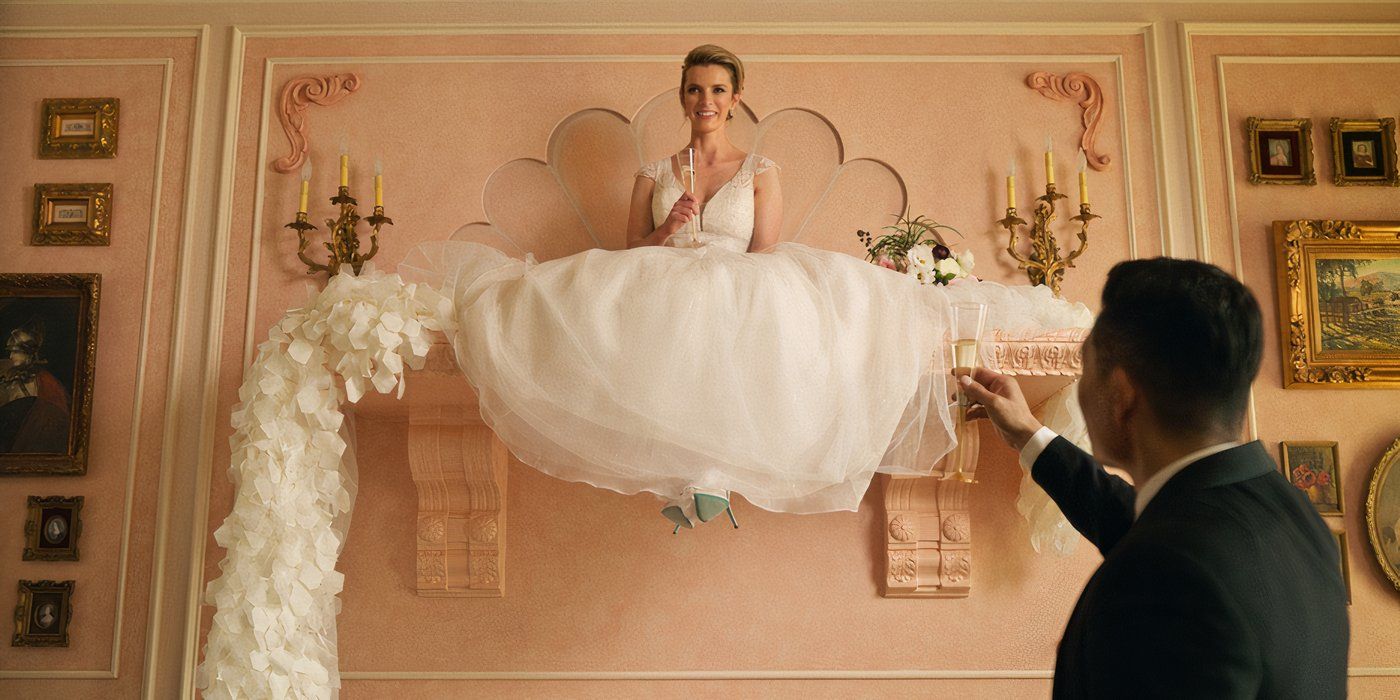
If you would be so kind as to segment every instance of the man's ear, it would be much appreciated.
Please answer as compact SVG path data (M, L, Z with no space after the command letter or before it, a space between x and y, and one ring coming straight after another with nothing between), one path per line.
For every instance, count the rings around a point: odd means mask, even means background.
M1141 407L1141 392L1132 379L1121 366L1111 369L1107 384L1113 417L1118 425L1125 425L1129 423Z

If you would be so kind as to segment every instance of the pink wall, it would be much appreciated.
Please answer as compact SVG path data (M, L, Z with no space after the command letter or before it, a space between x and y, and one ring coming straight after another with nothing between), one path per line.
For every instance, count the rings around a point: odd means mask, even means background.
M492 171L513 158L547 158L547 139L560 121L584 108L606 108L627 116L673 85L683 51L704 40L723 44L751 61L747 103L760 119L791 107L816 110L839 131L846 157L884 160L904 179L912 208L962 229L985 278L1019 283L999 229L1006 163L1017 158L1022 208L1041 179L1037 154L1047 132L1055 139L1064 183L1077 133L1078 109L1041 97L1022 84L1031 70L1084 71L1098 78L1107 98L1099 143L1115 164L1090 180L1097 214L1089 251L1067 278L1065 295L1095 306L1103 275L1118 260L1163 253L1162 209L1190 210L1187 111L1198 117L1203 217L1211 260L1234 270L1257 291L1274 328L1271 220L1297 218L1395 219L1395 191L1384 188L1254 187L1244 181L1242 122L1248 116L1312 116L1320 181L1330 180L1325 121L1332 116L1400 115L1400 102L1376 85L1394 84L1400 64L1267 63L1225 67L1228 131L1223 135L1215 56L1400 55L1400 32L1378 36L1192 36L1196 102L1182 99L1191 83L1178 74L1177 21L1396 21L1400 13L1375 6L1062 6L1055 21L1116 21L1073 36L1026 33L1027 10L953 6L897 12L886 4L857 2L812 18L784 16L779 6L715 11L748 27L730 35L460 33L449 23L602 21L564 6L399 3L387 8L351 5L336 19L317 6L285 3L39 8L0 6L0 26L213 25L207 46L189 38L0 38L0 59L171 58L164 150L157 149L164 65L0 66L0 123L20 125L0 143L0 221L5 271L100 271L104 277L93 460L84 478L0 479L0 611L8 611L20 578L76 578L74 645L65 651L0 648L0 695L86 697L173 696L188 688L188 662L203 644L211 609L202 608L184 643L185 591L176 572L193 564L207 583L223 555L210 534L229 510L227 426L248 343L306 292L285 224L294 210L296 178L269 169L286 146L264 93L297 76L359 71L365 87L334 107L311 109L313 197L325 216L339 134L349 136L357 195L365 193L374 156L384 160L390 228L380 258L389 267L418 242L445 238L463 224L487 219L483 190ZM1014 502L1020 470L989 432L971 510L976 538L972 596L964 600L889 600L879 597L883 539L876 489L856 513L782 517L739 504L740 531L713 526L672 538L650 497L626 497L548 478L516 463L510 467L505 598L431 600L413 594L414 498L401 422L360 421L361 492L341 570L348 576L339 628L346 696L641 697L676 691L771 696L1044 697L1061 625L1098 558L1086 544L1068 560L1032 553ZM1349 533L1353 594L1353 692L1358 698L1395 694L1397 595L1375 566L1360 517L1369 470L1395 433L1395 392L1282 391L1274 330L1255 401L1259 436L1273 450L1280 439L1341 441L1347 515L1332 522ZM59 181L116 182L116 223L111 248L34 248L27 245L33 183ZM54 161L34 158L40 98L103 93L122 97L122 151L114 161ZM20 562L24 495L86 495L83 562ZM980 35L933 24L911 33L793 35L759 21L988 21ZM427 36L259 35L254 26L333 22L422 22ZM694 22L670 5L598 8L617 21ZM682 680L542 681L521 678L551 672L653 673ZM169 508L168 537L199 533L204 545L154 552L161 506ZM534 191L507 193L490 211L499 223L525 208ZM832 218L827 245L885 222ZM431 673L515 673L514 680L430 679ZM173 421L165 422L166 386L180 387ZM943 679L870 680L908 669ZM846 673L856 680L802 680L803 672ZM186 341L184 370L169 357L176 337ZM783 173L795 193L810 170ZM204 369L215 378L205 420ZM1189 245L1190 216L1175 216ZM213 486L207 503L199 497L200 478ZM198 143L194 176L185 162ZM241 44L231 26L252 32Z
M0 143L0 254L5 272L101 272L98 342L88 474L78 477L4 477L0 483L0 607L9 615L19 579L75 580L69 648L16 648L0 643L0 672L53 673L53 677L93 676L69 687L108 696L131 696L139 691L144 657L165 417L176 264L179 253L195 48L193 39L104 40L100 45L76 46L68 40L7 39L0 43L0 83L7 98L0 102L0 119L9 133ZM111 246L107 247L30 247L34 183L54 183L113 182ZM43 97L116 97L120 99L119 148L114 160L41 160L37 158ZM26 496L84 496L79 562L21 561ZM5 680L0 693L20 698L53 694L53 680ZM57 65L70 59L91 59L84 65Z

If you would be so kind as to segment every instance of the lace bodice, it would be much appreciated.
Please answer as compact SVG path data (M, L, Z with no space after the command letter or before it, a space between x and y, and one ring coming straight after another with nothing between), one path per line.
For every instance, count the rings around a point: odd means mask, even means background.
M702 205L700 242L705 245L717 245L740 252L747 252L753 232L755 214L754 205L754 176L776 166L775 162L756 154L749 154L736 174L707 202ZM651 179L656 183L651 202L653 223L658 225L666 219L672 207L685 190L676 177L670 156L644 166L636 175ZM689 246L689 236L684 229L667 240L666 245Z

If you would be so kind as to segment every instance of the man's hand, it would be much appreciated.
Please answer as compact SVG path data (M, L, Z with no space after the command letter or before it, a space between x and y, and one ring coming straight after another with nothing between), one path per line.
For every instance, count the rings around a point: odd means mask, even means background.
M969 412L969 418L989 418L999 434L1011 447L1019 452L1042 425L1032 413L1016 381L1012 378L984 368L975 368L971 376L958 377L960 387L974 405Z

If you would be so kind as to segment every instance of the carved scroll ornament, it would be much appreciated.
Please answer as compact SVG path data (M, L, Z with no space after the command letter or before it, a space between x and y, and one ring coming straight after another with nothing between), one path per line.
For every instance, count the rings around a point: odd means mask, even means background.
M1043 96L1059 101L1077 101L1082 111L1081 120L1084 130L1080 142L1090 167L1098 171L1107 170L1112 158L1097 151L1095 143L1103 109L1103 93L1098 83L1086 73L1073 72L1060 76L1050 72L1041 71L1030 74L1026 80L1027 86L1037 91Z
M362 78L357 72L320 77L302 77L289 80L281 90L278 103L278 119L288 139L290 148L289 154L274 161L272 168L279 173L289 173L299 168L305 160L310 145L307 133L306 111L310 105L328 106L334 104L355 91L361 86Z

